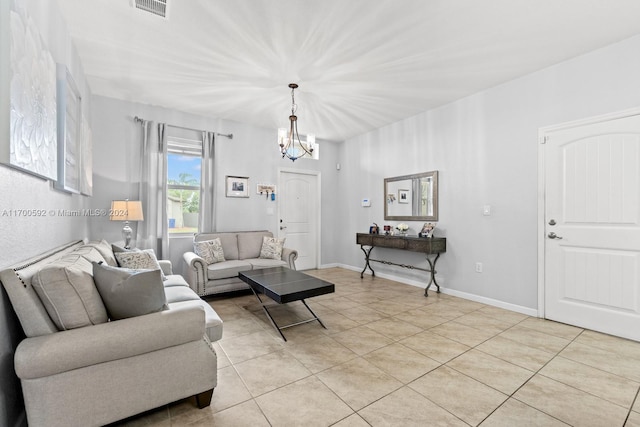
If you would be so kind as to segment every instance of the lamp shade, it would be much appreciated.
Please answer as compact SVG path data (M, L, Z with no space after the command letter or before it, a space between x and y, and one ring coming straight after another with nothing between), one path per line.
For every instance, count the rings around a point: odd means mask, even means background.
M113 200L111 205L110 218L111 221L140 221L144 220L141 201L117 200Z

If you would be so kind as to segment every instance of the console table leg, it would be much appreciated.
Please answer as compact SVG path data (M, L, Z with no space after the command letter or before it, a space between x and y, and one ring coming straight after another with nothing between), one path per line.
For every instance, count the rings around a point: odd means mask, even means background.
M375 276L375 272L372 268L370 264L370 254L373 248L373 246L366 250L362 244L360 249L364 252L365 256L365 265L361 273L361 278L363 278L363 275L367 268L372 272L372 276L376 277Z
M440 288L436 280L436 278L435 274L437 273L435 268L436 266L437 261L440 255L440 253L439 252L433 260L431 260L427 254L426 258L429 264L430 268L430 279L424 293L425 297L428 297L428 291L432 284L436 284L435 285L437 289L436 292L440 294Z

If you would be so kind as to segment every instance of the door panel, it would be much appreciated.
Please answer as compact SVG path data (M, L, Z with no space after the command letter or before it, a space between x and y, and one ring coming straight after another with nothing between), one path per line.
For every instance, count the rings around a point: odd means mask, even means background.
M314 269L318 267L319 217L318 175L283 171L280 175L280 223L279 238L286 238L285 246L298 250L298 257L295 263L298 270Z
M545 169L545 206L544 295L545 317L551 319L633 339L640 340L640 279L638 274L640 255L640 115L588 124L548 133L544 147ZM549 237L549 233L555 233L556 238Z

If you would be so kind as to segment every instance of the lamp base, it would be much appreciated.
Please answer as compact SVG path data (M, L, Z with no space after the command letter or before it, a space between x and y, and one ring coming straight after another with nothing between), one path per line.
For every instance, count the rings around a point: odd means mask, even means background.
M122 234L124 241L125 245L124 246L125 249L131 249L131 245L130 247L132 236L132 230L129 224L129 221L125 221L124 226L122 230Z

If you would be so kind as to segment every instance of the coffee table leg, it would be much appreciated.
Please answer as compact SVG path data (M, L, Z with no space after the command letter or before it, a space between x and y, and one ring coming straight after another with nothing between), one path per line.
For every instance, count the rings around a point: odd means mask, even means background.
M250 287L254 294L260 302L262 308L269 319L272 325L279 333L285 342L287 341L287 340L283 334L280 327L279 328L277 324L269 312L261 298L260 298L258 293L254 290L252 286L250 286Z
M302 302L309 311L314 317L314 319L318 321L324 329L327 329L320 319L311 309L307 304L303 298L302 300Z

